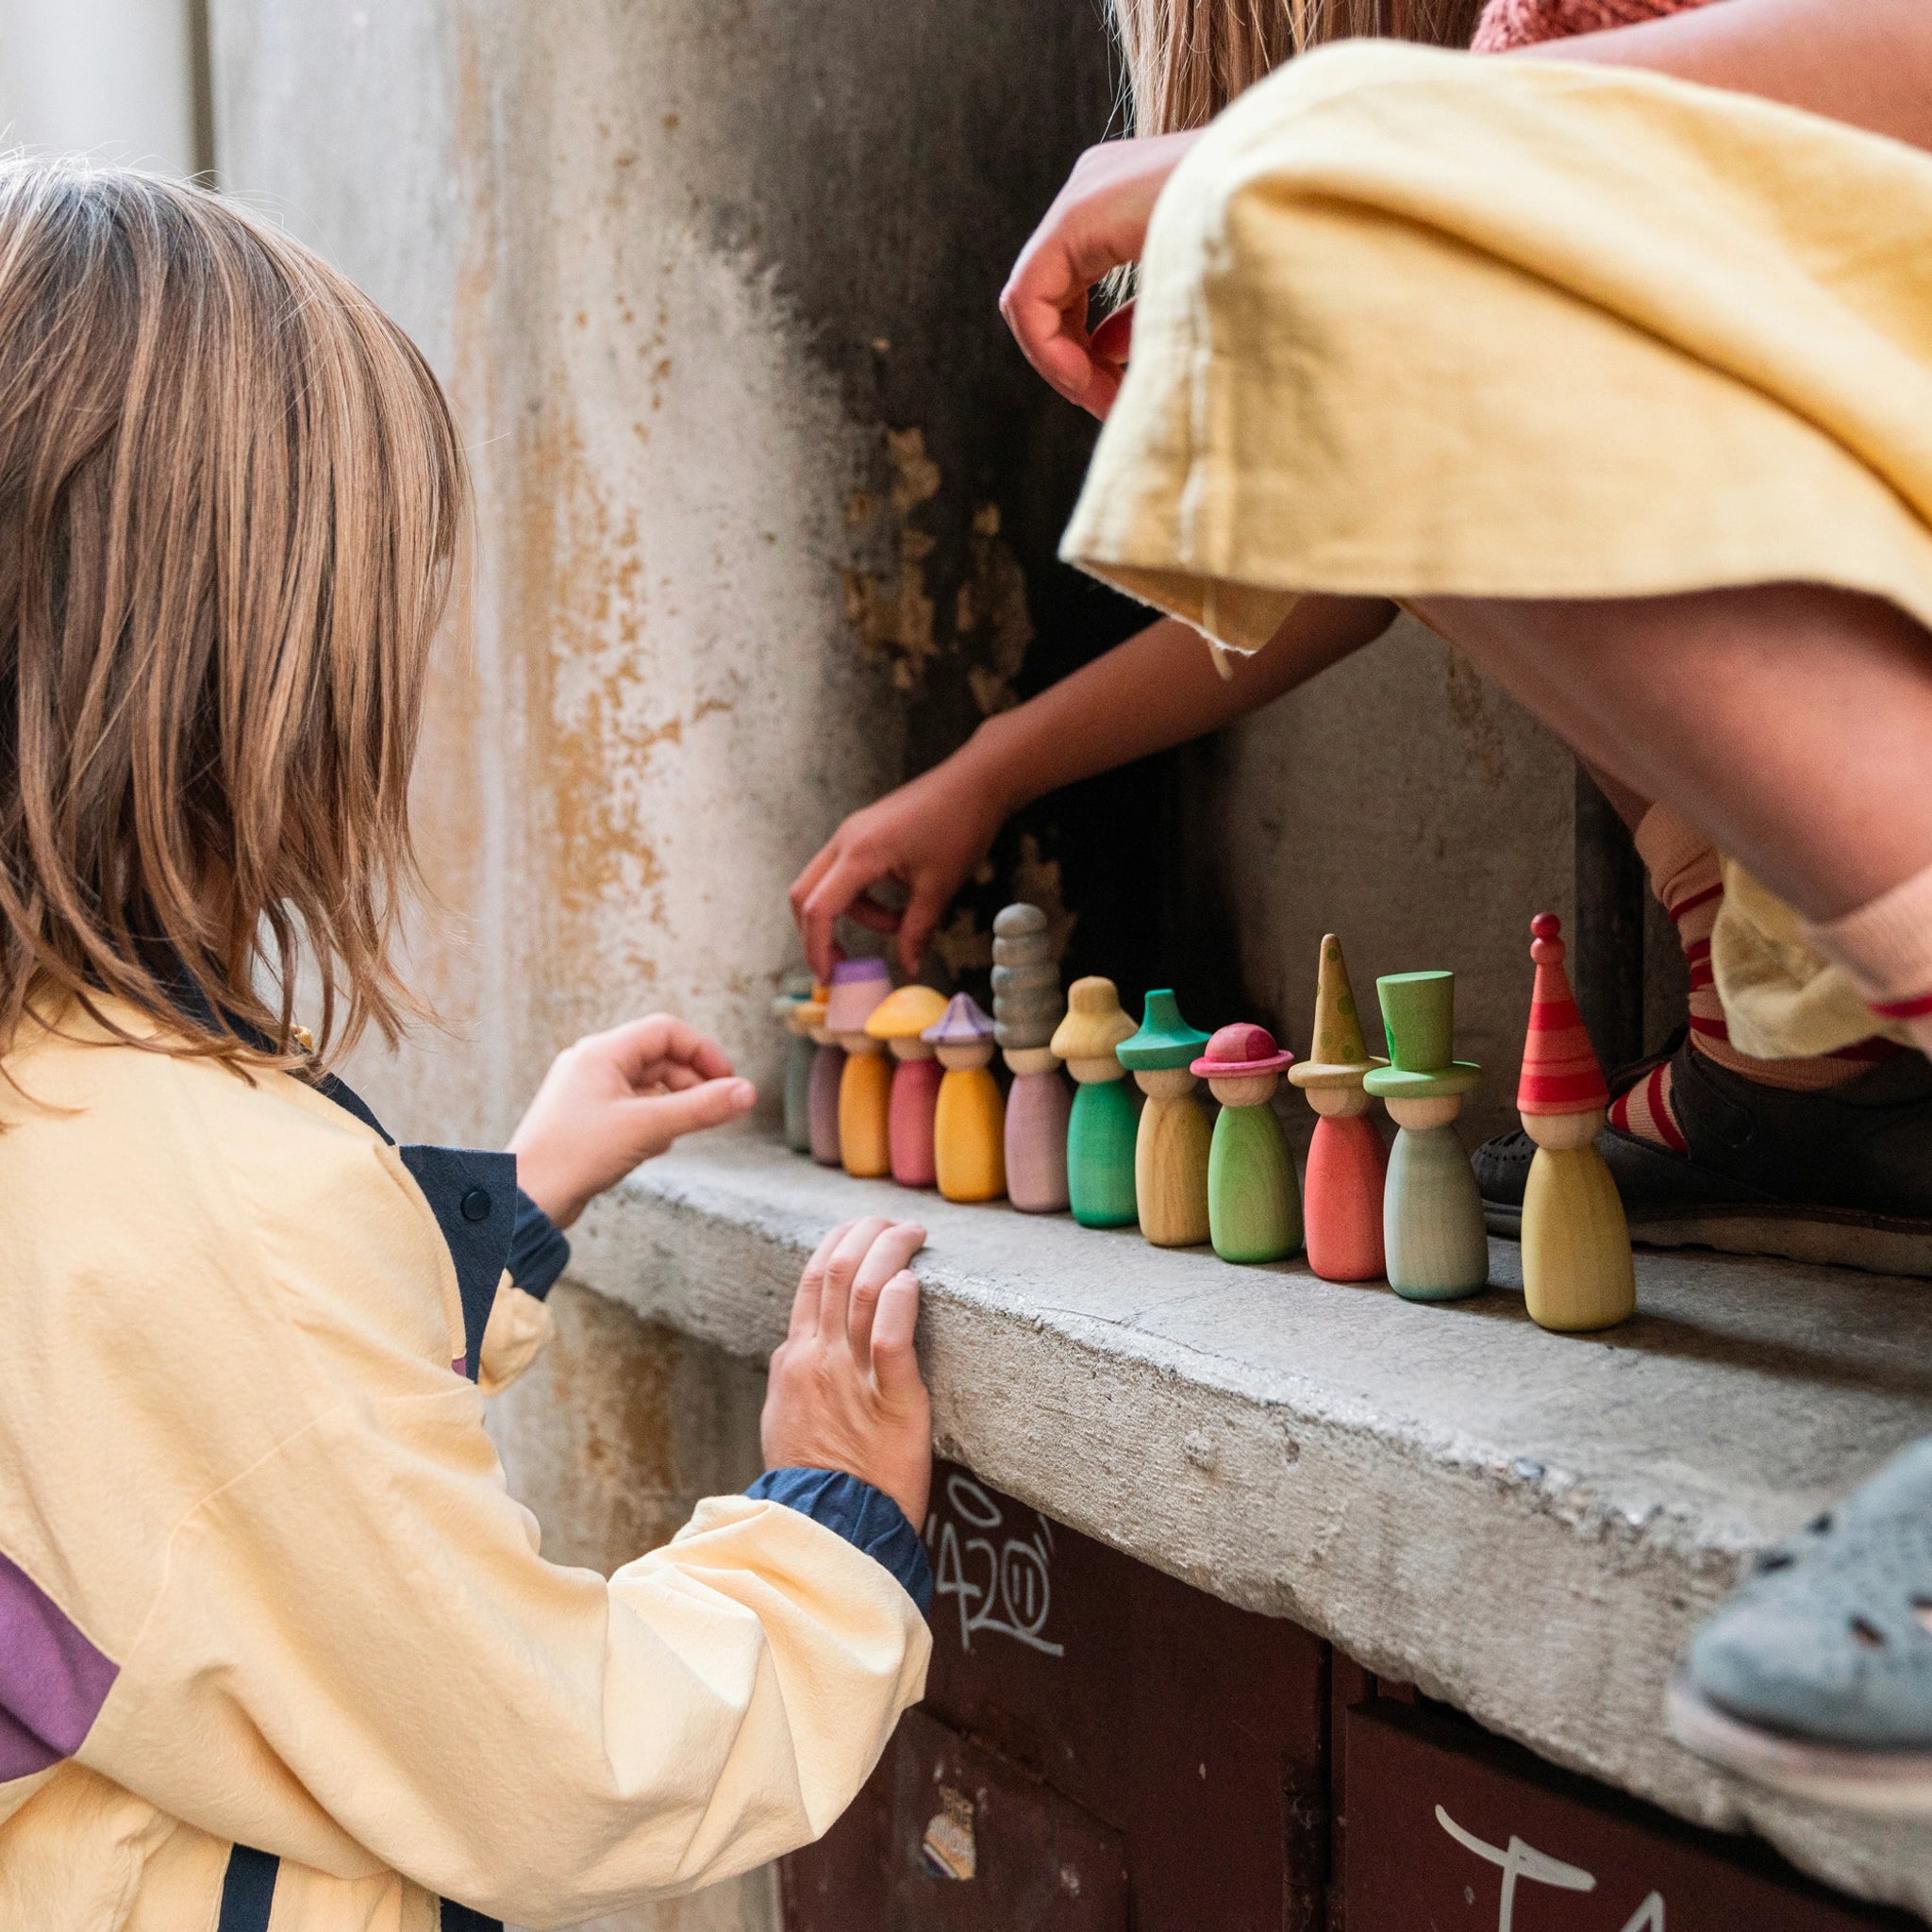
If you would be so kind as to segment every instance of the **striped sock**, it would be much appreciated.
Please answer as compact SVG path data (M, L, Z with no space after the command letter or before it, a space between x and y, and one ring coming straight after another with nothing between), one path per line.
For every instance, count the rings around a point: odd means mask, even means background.
M1710 843L1664 807L1652 806L1634 836L1654 891L1674 924L1690 973L1688 1025L1692 1049L1730 1071L1761 1085L1787 1091L1821 1091L1842 1084L1897 1050L1878 1038L1856 1043L1829 1055L1786 1059L1761 1059L1743 1054L1731 1041L1711 963L1711 935L1724 896L1720 859ZM1672 1104L1672 1069L1667 1061L1612 1102L1608 1119L1618 1129L1681 1154L1688 1148ZM1928 908L1932 908L1932 887L1926 887Z
M1875 1014L1904 1024L1921 1051L1932 1056L1932 866L1838 921L1808 927L1808 936L1821 952L1840 964Z

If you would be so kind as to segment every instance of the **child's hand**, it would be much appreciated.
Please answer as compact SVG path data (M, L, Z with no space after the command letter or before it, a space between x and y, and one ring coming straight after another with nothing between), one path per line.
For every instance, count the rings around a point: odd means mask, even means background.
M923 1527L931 1476L930 1406L913 1349L920 1288L906 1265L924 1241L923 1226L872 1217L833 1229L806 1266L794 1302L787 1338L771 1357L769 1388L760 1424L767 1468L805 1467L843 1472L875 1487L898 1503L916 1531Z
M789 890L811 970L820 980L829 980L834 956L832 925L842 912L874 931L898 932L900 959L908 976L917 974L928 939L951 897L990 848L1009 808L995 773L975 740L940 765L874 804L849 815ZM870 897L868 888L889 877L909 888L911 899L901 913Z
M756 1102L752 1082L732 1076L731 1062L718 1044L670 1015L653 1015L581 1040L557 1057L508 1144L518 1160L518 1183L559 1228L569 1226L591 1199L643 1161L666 1151L679 1136L738 1119Z
M1106 142L1086 151L1023 250L999 300L1002 312L1028 361L1058 391L1099 417L1107 416L1121 385L1120 366L1093 356L1087 322L1089 290L1111 270L1139 259L1153 209L1161 189L1199 134L1197 129L1163 136Z

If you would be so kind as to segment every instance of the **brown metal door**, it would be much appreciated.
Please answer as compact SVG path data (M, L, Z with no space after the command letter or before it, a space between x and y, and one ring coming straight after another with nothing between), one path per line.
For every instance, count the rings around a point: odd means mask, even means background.
M1559 1772L1458 1718L1424 1707L1381 1700L1351 1708L1343 1719L1345 1932L1861 1932L1913 1924L1901 1915L1861 1908L1815 1888L1757 1843L1694 1829L1619 1794Z
M1102 1857L1082 1822L1108 1832L1125 1871L1125 1921L1134 1932L1309 1932L1322 1924L1327 1849L1327 1770L1324 1744L1326 1647L1295 1625L1238 1610L1051 1522L953 1465L939 1467L925 1536L939 1588L933 1613L935 1647L923 1726L916 1712L861 1799L821 1845L786 1861L789 1932L899 1932L900 1926L1013 1932L1008 1892L973 1881L909 1881L920 1840L940 1811L908 1801L902 1780L942 1756L944 1726L991 1795L973 1825L982 1867L1023 1854L1047 1863L1057 1841ZM1041 1926L1080 1928L1117 1921L1047 1917ZM1036 1823L1019 1822L1025 1804L1039 1807ZM910 1901L929 1916L903 1918Z

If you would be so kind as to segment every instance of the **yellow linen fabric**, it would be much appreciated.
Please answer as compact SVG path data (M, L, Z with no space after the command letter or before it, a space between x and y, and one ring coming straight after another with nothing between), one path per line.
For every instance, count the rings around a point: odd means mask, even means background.
M604 1576L542 1560L534 1518L508 1494L476 1388L450 1371L464 1336L453 1264L430 1207L393 1147L301 1081L108 1043L33 1036L6 1056L0 1092L0 1264L8 1323L0 1361L0 1551L120 1673L72 1757L0 1784L0 1928L37 1932L170 1932L212 1926L231 1841L280 1856L275 1925L314 1932L433 1932L439 1893L533 1928L572 1924L750 1867L824 1832L868 1776L901 1710L922 1693L930 1638L916 1607L884 1567L799 1511L741 1496L708 1499L674 1541ZM503 1290L484 1353L507 1375L545 1325Z
M1301 592L1585 598L1803 579L1872 591L1932 621L1932 155L1793 109L1638 71L1478 57L1358 41L1294 60L1236 102L1191 151L1158 203L1142 265L1131 365L1062 545L1065 558L1243 651L1262 646ZM1738 938L1776 945L1744 907L1721 924L1713 951L1731 1022L1769 1056L1813 1052L1874 1030L1829 987L1807 1005L1803 982L1759 1003L1764 976L1724 960Z

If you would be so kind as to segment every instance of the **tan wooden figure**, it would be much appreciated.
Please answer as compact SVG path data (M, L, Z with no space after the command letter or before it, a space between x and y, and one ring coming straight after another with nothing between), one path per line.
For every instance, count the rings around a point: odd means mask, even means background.
M1590 1332L1621 1323L1635 1311L1634 1263L1624 1211L1612 1176L1593 1142L1606 1124L1609 1092L1568 982L1558 917L1544 912L1531 922L1536 979L1518 1096L1523 1126L1537 1146L1525 1190L1521 1232L1525 1305L1538 1325L1558 1332Z
M1210 1237L1208 1178L1211 1133L1194 1090L1199 1083L1191 1066L1210 1038L1183 1020L1171 989L1148 992L1141 1030L1115 1050L1147 1097L1136 1138L1135 1182L1141 1229L1150 1243L1169 1248L1207 1243Z
M867 1019L891 992L891 970L881 958L841 960L835 965L824 1023L825 1029L845 1052L839 1095L839 1135L841 1158L846 1172L858 1178L885 1176L891 1170L889 1121L892 1068L883 1042L867 1032Z

